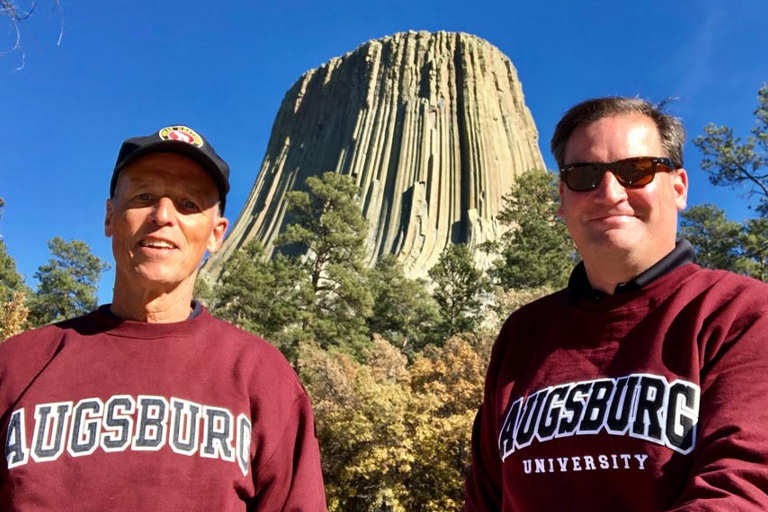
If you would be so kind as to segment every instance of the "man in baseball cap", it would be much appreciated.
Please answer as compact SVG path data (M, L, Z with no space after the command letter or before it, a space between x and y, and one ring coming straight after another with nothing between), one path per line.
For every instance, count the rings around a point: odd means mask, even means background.
M205 138L186 126L180 125L175 125L164 128L157 132L149 135L130 138L124 141L120 149L110 185L110 197L114 197L114 193L120 171L128 164L144 155L159 152L172 152L189 157L205 169L215 181L219 192L220 210L223 214L227 194L229 190L229 166L215 151Z
M279 351L261 339L212 317L193 297L194 282L205 253L218 251L229 223L222 215L229 186L229 167L202 136L187 126L176 125L123 142L112 176L106 208L105 235L111 238L116 270L113 301L88 315L20 334L0 345L0 438L5 439L5 466L0 468L0 510L249 510L290 510L321 511L326 510L318 448L310 403L294 372Z

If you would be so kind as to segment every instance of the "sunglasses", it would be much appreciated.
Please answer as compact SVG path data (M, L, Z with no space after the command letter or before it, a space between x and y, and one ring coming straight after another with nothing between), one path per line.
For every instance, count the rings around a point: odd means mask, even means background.
M634 157L610 163L577 163L564 166L560 171L560 178L571 191L584 192L596 189L602 180L604 173L608 171L612 172L620 184L626 188L641 188L652 182L657 172L674 172L675 166L669 158L647 157Z

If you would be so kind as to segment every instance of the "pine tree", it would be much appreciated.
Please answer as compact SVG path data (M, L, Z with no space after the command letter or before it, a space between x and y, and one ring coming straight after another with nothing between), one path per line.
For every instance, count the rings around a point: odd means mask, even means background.
M87 244L81 241L73 240L65 243L61 237L56 237L47 243L53 257L46 265L40 266L34 276L39 282L38 290L30 299L30 309L29 320L34 327L82 315L96 308L97 304L97 286L103 272L109 268L109 264L91 253Z
M0 341L23 331L25 328L29 310L25 304L26 299L30 293L30 289L25 283L23 278L17 271L15 259L8 254L4 240L0 237ZM0 218L2 214L2 209L6 204L0 196Z
M558 218L558 179L555 174L540 170L531 170L521 175L514 184L509 194L504 197L504 206L497 218L501 224L510 227L497 241L484 244L483 249L499 255L488 274L505 290L513 289L517 290L534 289L545 287L557 289L565 286L575 261L575 250L564 223Z
M427 283L423 280L406 279L402 266L393 255L387 255L379 260L369 276L369 284L373 297L373 313L368 320L368 327L372 333L378 333L410 357L420 350L432 339L431 335L439 319L437 305L427 289Z
M472 254L466 244L456 245L451 244L444 250L438 262L429 272L435 286L433 296L438 305L441 317L435 331L440 343L457 333L477 331L483 320L482 310L484 301L491 290L490 282L483 272L475 266Z
M707 268L729 270L735 272L744 272L746 260L741 256L741 247L742 225L725 217L725 211L712 204L706 204L693 206L681 213L681 236L690 241L694 248L698 264Z
M736 270L764 281L768 281L768 194L768 85L764 84L758 90L758 108L754 111L755 123L746 139L734 135L732 128L711 123L704 127L704 134L695 138L694 143L703 154L700 167L709 174L710 182L715 185L745 190L746 198L757 198L755 209L761 217L745 221L741 227L738 252L741 256ZM709 244L715 244L716 240L710 240Z
M758 108L754 111L755 125L744 141L738 136L734 137L732 128L711 123L704 127L705 134L696 138L693 142L704 155L700 164L702 169L710 174L711 183L718 186L727 186L733 188L746 188L747 197L757 197L756 211L763 217L768 217L768 86L763 83L758 92Z
M287 194L291 222L277 242L289 251L298 247L305 255L300 257L306 278L301 281L302 295L311 301L305 305L302 323L303 337L311 337L324 347L335 346L360 358L370 343L366 322L371 313L373 302L370 291L366 285L364 262L367 226L356 200L360 190L349 176L327 172L320 178L314 176L307 179L308 192L296 191Z
M0 237L0 303L10 300L17 291L27 292L28 290L21 275L17 271L15 259L8 254L4 241Z
M305 301L300 296L301 288L299 284L302 278L301 270L298 266L283 255L278 255L271 261L265 261L263 246L254 239L241 248L224 263L221 278L213 291L215 297L212 312L217 316L253 333L263 337L280 347L290 360L295 360L295 352L290 344L284 345L283 331L301 321L302 314L302 305Z
M741 247L743 255L747 260L746 269L745 273L764 282L768 282L768 218L759 218L755 219L750 219L745 222L741 238Z

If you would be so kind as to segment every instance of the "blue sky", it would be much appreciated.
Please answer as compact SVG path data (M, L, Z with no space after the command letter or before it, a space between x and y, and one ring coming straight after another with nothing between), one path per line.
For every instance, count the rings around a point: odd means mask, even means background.
M464 1L263 1L217 3L198 0L180 2L61 0L65 23L62 41L57 47L59 16L48 0L39 0L38 10L23 29L26 66L15 72L22 59L17 52L0 57L0 194L7 203L0 220L0 234L31 286L35 270L49 259L46 242L55 236L86 241L97 255L111 262L110 242L103 236L104 203L118 147L125 137L146 134L173 123L186 123L205 135L233 168L227 214L234 222L252 186L265 152L273 120L284 94L301 74L370 40L408 30L459 31L475 34L491 42L510 58L517 69L527 103L538 127L545 163L555 168L546 146L557 120L571 105L586 98L603 95L637 95L656 102L672 95L680 98L668 109L683 119L691 139L702 133L702 127L710 121L731 126L744 136L753 125L758 87L768 79L768 60L764 52L768 10L767 0L686 0L633 2L574 0L526 2ZM688 142L685 153L691 184L689 204L712 202L725 209L729 217L737 221L753 215L737 191L712 187L699 167L699 151ZM102 302L110 301L113 272L103 278L99 293ZM0 24L0 51L13 45L6 25Z

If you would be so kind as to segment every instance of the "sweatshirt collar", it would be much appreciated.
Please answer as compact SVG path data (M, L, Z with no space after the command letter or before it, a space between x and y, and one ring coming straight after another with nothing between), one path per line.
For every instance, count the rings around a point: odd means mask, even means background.
M684 265L695 262L695 255L693 247L687 240L679 240L673 250L652 266L628 282L618 284L613 294L619 294L638 290L660 277ZM592 287L588 280L583 262L580 262L574 269L569 279L567 290L568 299L570 303L574 303L581 299L587 299L593 301L599 301L609 295Z
M200 302L194 299L193 299L191 303L192 310L190 314L186 319L189 320L198 317L202 312L202 306ZM106 316L113 319L121 319L111 311L111 304L105 304L99 307L99 311Z

